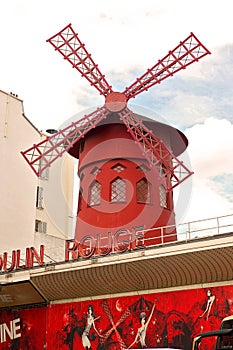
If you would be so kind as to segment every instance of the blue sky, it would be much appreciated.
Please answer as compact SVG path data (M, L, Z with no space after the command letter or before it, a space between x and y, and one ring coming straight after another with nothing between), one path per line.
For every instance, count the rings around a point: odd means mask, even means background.
M24 102L25 113L35 126L42 130L49 128L57 128L76 113L85 114L85 108L103 105L103 99L94 88L65 62L45 40L70 23L77 32L108 81L117 90L122 90L163 57L192 31L212 53L176 75L135 98L132 103L143 106L157 113L169 123L181 129L189 139L188 155L194 173L191 184L192 191L189 207L179 218L184 221L229 214L233 213L233 204L232 200L233 166L232 158L233 144L233 46L232 5L230 0L223 0L219 2L197 0L187 6L187 1L181 0L145 0L141 3L130 0L121 1L91 0L84 2L72 0L43 0L36 2L29 0L13 0L1 2L0 21L1 45L0 90L16 93Z

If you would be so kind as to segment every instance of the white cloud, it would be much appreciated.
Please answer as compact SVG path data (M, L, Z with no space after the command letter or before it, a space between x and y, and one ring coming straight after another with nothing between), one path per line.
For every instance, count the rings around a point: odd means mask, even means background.
M233 203L229 195L230 187L226 185L226 181L224 182L226 186L223 187L222 180L227 177L227 183L233 183L233 164L232 160L233 148L233 126L228 120L220 120L213 118L209 118L202 124L197 124L191 128L187 129L185 133L189 140L188 151L194 173L193 178L193 186L192 197L186 217L185 221L203 218L229 214L233 212Z

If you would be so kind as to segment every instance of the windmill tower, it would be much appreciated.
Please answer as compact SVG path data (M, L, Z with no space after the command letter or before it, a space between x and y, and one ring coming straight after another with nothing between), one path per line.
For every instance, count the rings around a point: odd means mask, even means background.
M112 89L78 36L70 24L47 40L63 57L89 81L105 99L104 105L36 145L21 153L38 176L66 151L79 160L80 189L75 238L80 241L87 235L97 238L101 234L106 235L110 232L119 232L153 228L147 238L150 238L148 245L156 243L161 233L155 228L175 224L173 197L173 189L189 177L193 173L177 157L186 149L188 142L185 136L178 130L170 126L136 114L128 108L127 103L130 99L143 92L210 53L202 44L192 32L189 36L157 63L122 92L116 92ZM175 240L174 229L163 232L163 241Z

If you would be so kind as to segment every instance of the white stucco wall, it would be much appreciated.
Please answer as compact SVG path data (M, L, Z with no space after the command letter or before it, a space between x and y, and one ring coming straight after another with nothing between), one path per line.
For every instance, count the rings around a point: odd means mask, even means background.
M11 95L0 91L0 196L1 200L0 205L0 222L1 252L11 249L22 249L33 244L33 237L35 217L35 204L36 188L38 180L19 152L24 150L34 143L40 140L40 134L23 115L23 101Z
M40 244L45 244L45 249L53 255L56 260L64 260L63 248L65 240L71 238L74 232L76 216L73 206L74 166L74 161L71 156L65 155L52 165L49 171L49 176L48 180L42 180L37 177L23 157L20 152L24 151L42 140L46 136L37 130L24 115L23 106L23 101L14 95L6 93L0 90L0 207L0 255L6 251L10 255L12 250L21 249L24 253L26 247L34 246L39 249ZM36 208L37 186L43 187L43 205L41 209ZM35 223L36 219L46 223L46 232L35 232Z

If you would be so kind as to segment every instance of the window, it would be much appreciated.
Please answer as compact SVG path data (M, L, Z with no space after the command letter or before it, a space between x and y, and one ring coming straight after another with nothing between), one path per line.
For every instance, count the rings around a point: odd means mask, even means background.
M100 170L96 165L91 171L91 174L96 175L101 172L101 168Z
M125 202L126 200L126 182L120 178L118 176L111 184L111 202Z
M39 186L37 186L36 202L36 208L41 209L43 209L43 188Z
M162 185L160 185L159 188L160 204L160 206L165 208L169 207L167 205L167 195L165 187Z
M122 172L125 168L124 166L119 163L115 165L111 168L118 173Z
M150 170L150 169L147 165L143 164L139 165L141 166L137 166L137 169L144 173Z
M85 141L83 137L79 142L79 157L81 153L82 153L84 149Z
M137 182L136 187L136 192L137 202L140 203L149 203L151 202L150 185L145 178L142 178L141 180Z
M163 163L159 163L159 172L160 176L164 175L166 172L166 168L164 164Z
M35 220L35 232L43 233L47 233L47 223L40 220Z
M42 180L48 180L49 178L49 167L47 166L42 172L39 177ZM37 170L41 170L46 164L46 163L42 157L39 161L39 169Z
M89 190L88 205L90 206L99 205L100 203L101 189L101 185L98 181L94 181L90 186Z
M83 197L83 190L80 186L78 201L78 213L81 209L82 211Z
M82 171L79 176L79 173L78 175L80 179L81 182L83 180L85 175L84 174Z

